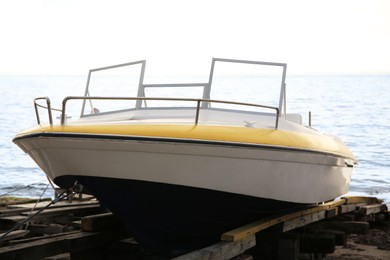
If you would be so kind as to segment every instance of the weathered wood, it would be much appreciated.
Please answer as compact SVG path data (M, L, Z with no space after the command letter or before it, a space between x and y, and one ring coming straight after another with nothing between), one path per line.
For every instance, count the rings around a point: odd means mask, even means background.
M359 214L367 215L371 214L375 214L386 211L387 209L387 208L386 204L373 204L375 205L370 205L362 206L359 210Z
M254 258L250 255L242 254L240 255L239 255L233 258L232 260L254 260Z
M361 207L366 205L366 203L357 203L355 204L351 204L341 205L340 208L340 213L342 214L351 212L357 210Z
M345 232L336 230L320 230L319 233L330 234L334 235L335 239L335 242L336 246L346 246L347 244L347 236Z
M356 214L351 213L347 213L345 214L341 214L339 215L335 218L333 218L341 221L355 221L356 219Z
M320 234L311 233L313 234L303 234L300 238L300 252L305 253L320 253L324 254L333 253L335 250L335 236L331 234L324 234L318 233Z
M344 199L340 199L340 200L316 205L307 209L281 216L275 216L260 220L238 228L227 232L221 235L221 241L236 241L244 238L249 235L254 234L260 231L277 224L290 220L299 219L308 215L322 211L328 210L339 206L346 202ZM316 214L321 216L322 214ZM317 217L313 217L314 220Z
M357 196L345 196L341 198L346 200L345 204L362 204L360 203L369 204L379 204L383 203L383 200L381 200L375 197Z
M122 225L112 213L104 213L102 214L92 215L84 217L81 220L81 229L84 231L102 231L100 230L115 228L122 227Z
M0 216L4 217L5 216L13 216L19 214L23 212L27 212L32 210L30 208L20 207L22 208L5 209L1 210L0 212Z
M61 233L64 231L64 227L63 225L51 223L52 224L29 224L29 226L28 227L32 234L54 234Z
M22 216L18 215L16 216L10 216L0 217L0 222L5 223L12 223L12 224L21 222L26 220L26 216Z
M315 212L310 214L289 220L288 220L283 223L283 232L286 232L294 229L300 227L307 225L311 223L316 222L322 219L325 219L325 211L318 211L320 212Z
M93 204L91 205L77 205L70 207L65 207L51 208L51 207L39 213L41 216L44 215L58 215L67 213L86 212L100 210L101 208L99 204ZM31 212L26 213L22 213L22 215L33 215L38 211L32 211L31 214L29 213Z
M369 228L369 223L365 222L351 221L323 221L325 222L320 222L315 225L317 229L321 229L336 230L341 231L352 234L365 234L368 232Z
M278 242L278 246L277 259L280 260L297 260L300 253L300 251L299 234L293 233L283 233L279 238Z
M93 247L101 246L113 240L123 238L125 234L118 232L96 232L92 233L88 232L80 232L78 233L38 240L16 245L0 247L0 259L4 260L11 259L26 259L27 255L29 260L42 259L46 257L79 250L82 250Z
M254 234L260 231L277 224L285 222L283 231L287 231L320 220L326 217L330 218L338 215L355 211L361 208L370 212L382 212L387 209L385 204L381 204L382 201L372 197L343 197L341 199L317 205L307 209L282 216L275 216L260 220L238 228L224 233L221 237L221 240L226 241L236 241L244 238L249 235ZM384 206L374 206L370 207L366 205L368 204L378 203Z
M26 243L30 243L34 241L42 240L43 239L47 239L51 238L64 236L73 234L77 234L80 233L80 230L73 230L75 231L71 231L60 233L55 234L47 235L43 237L42 236L25 238L21 239L13 240L9 241L9 245L16 245Z
M274 216L254 222L223 234L221 238L223 241L206 248L195 251L176 259L217 259L224 258L231 259L256 245L255 233L262 231L261 236L268 230L276 228L272 233L276 238L271 246L282 248L289 249L293 260L297 253L296 247L300 245L300 240L282 241L279 236L284 232L306 226L305 230L312 228L318 232L316 239L320 242L310 249L310 253L326 253L332 249L332 242L328 241L329 237L333 237L333 244L346 244L346 236L344 232L362 234L368 231L369 226L368 222L344 221L319 221L323 219L337 219L351 212L345 219L349 216L372 216L388 220L389 216L386 205L374 203L380 201L375 198L357 197L346 197L342 199L311 206L299 211L284 215ZM55 215L60 217L65 226L74 222L74 214L79 217L88 214L100 214L83 217L78 227L95 233L80 232L52 235L41 238L35 238L14 240L6 242L14 248L8 246L0 248L0 259L22 259L27 255L32 259L39 259L49 256L68 252L73 257L81 259L87 256L96 258L100 253L93 256L92 252L97 253L99 248L104 249L105 243L111 243L117 239L117 235L106 235L115 233L108 230L113 228L124 233L122 226L113 215L102 210L96 201L66 203L62 205L56 204L39 214L37 219L42 223L48 223L43 221L55 221ZM1 225L23 221L32 209L21 205L19 208L10 209L7 216L0 214ZM30 227L33 231L38 228L45 233L61 232L59 226L41 225L31 224ZM262 244L258 241L257 248ZM286 259L284 254L281 259ZM76 226L72 224L73 229Z
M230 259L236 256L241 254L248 249L254 247L256 243L255 235L251 235L239 241L229 242L222 241L211 246L201 249L192 252L175 258L173 259L178 260L191 260L195 259L198 260L221 259Z
M65 201L59 201L49 206L51 207L49 208L71 207L82 205L95 205L100 203L96 200L89 200L85 201L71 201L73 202ZM34 203L18 204L14 205L10 205L7 207L11 210L16 209L25 209L30 210L33 208L37 210L45 207L51 202L45 201L40 201L42 202Z
M0 243L6 241L12 240L16 238L19 238L24 237L30 233L30 231L28 230L15 230L17 231L12 231L4 237L2 237L5 233L0 233L0 237L1 237Z
M43 260L72 260L69 253L64 253L62 254L56 255L48 257L47 257Z
M339 210L338 210L339 208L337 207L335 208L329 209L325 211L325 218L331 218L337 216L339 213L338 214Z

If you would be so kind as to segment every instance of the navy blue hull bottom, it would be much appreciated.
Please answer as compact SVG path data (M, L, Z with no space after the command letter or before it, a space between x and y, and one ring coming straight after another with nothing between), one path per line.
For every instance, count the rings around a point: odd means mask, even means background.
M235 194L204 189L150 182L109 178L78 176L72 177L82 184L100 201L101 205L107 208L121 221L140 244L148 248L161 253L169 253L173 251L188 251L207 246L219 241L222 234L227 231L271 215L283 213L303 207L304 205ZM59 185L70 181L65 176L54 181Z

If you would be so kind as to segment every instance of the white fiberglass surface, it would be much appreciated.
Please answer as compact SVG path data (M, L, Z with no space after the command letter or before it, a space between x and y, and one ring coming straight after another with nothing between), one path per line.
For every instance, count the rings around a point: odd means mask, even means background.
M195 120L196 112L195 108L150 108L152 109L131 110L115 113L111 113L87 117L68 123L75 124L161 124L195 124ZM272 113L257 113L245 111L239 111L220 109L200 109L198 125L212 125L235 126L259 128L275 129L276 116ZM288 121L283 118L279 118L279 124L278 129L300 132L310 133L312 134L317 132L300 124L299 125L300 115L287 115L287 118L294 118L297 122Z

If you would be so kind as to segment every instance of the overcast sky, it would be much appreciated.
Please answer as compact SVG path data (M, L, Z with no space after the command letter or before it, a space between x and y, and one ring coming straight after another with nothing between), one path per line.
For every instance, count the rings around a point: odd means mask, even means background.
M129 0L125 1L113 0L0 0L0 75L37 74L84 74L91 68L144 59L148 61L147 72L159 74L208 74L211 57L245 59L288 63L288 74L390 74L390 0L284 0L256 1L240 0L232 1L198 0L194 1L178 0Z

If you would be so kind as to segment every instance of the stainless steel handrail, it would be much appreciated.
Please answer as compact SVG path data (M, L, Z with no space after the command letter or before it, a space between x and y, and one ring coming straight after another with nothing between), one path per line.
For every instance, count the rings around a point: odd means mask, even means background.
M182 101L197 102L195 119L195 123L197 126L199 119L200 109L200 105L202 102L217 103L248 106L263 108L275 110L276 112L275 129L278 129L278 125L279 121L280 111L278 107L269 106L250 103L237 102L229 101L218 100L204 99L178 98L160 98L154 97L156 98L148 97L96 97L74 96L69 96L64 99L62 105L61 124L64 125L66 116L65 117L66 105L69 100L126 100L130 100L143 101L147 100L168 101Z
M37 123L40 124L40 118L38 110L38 107L46 108L48 111L49 122L51 126L53 124L52 115L52 111L50 99L47 97L38 97L34 99L34 106L36 115ZM37 102L37 100L46 100L47 107L40 105Z

